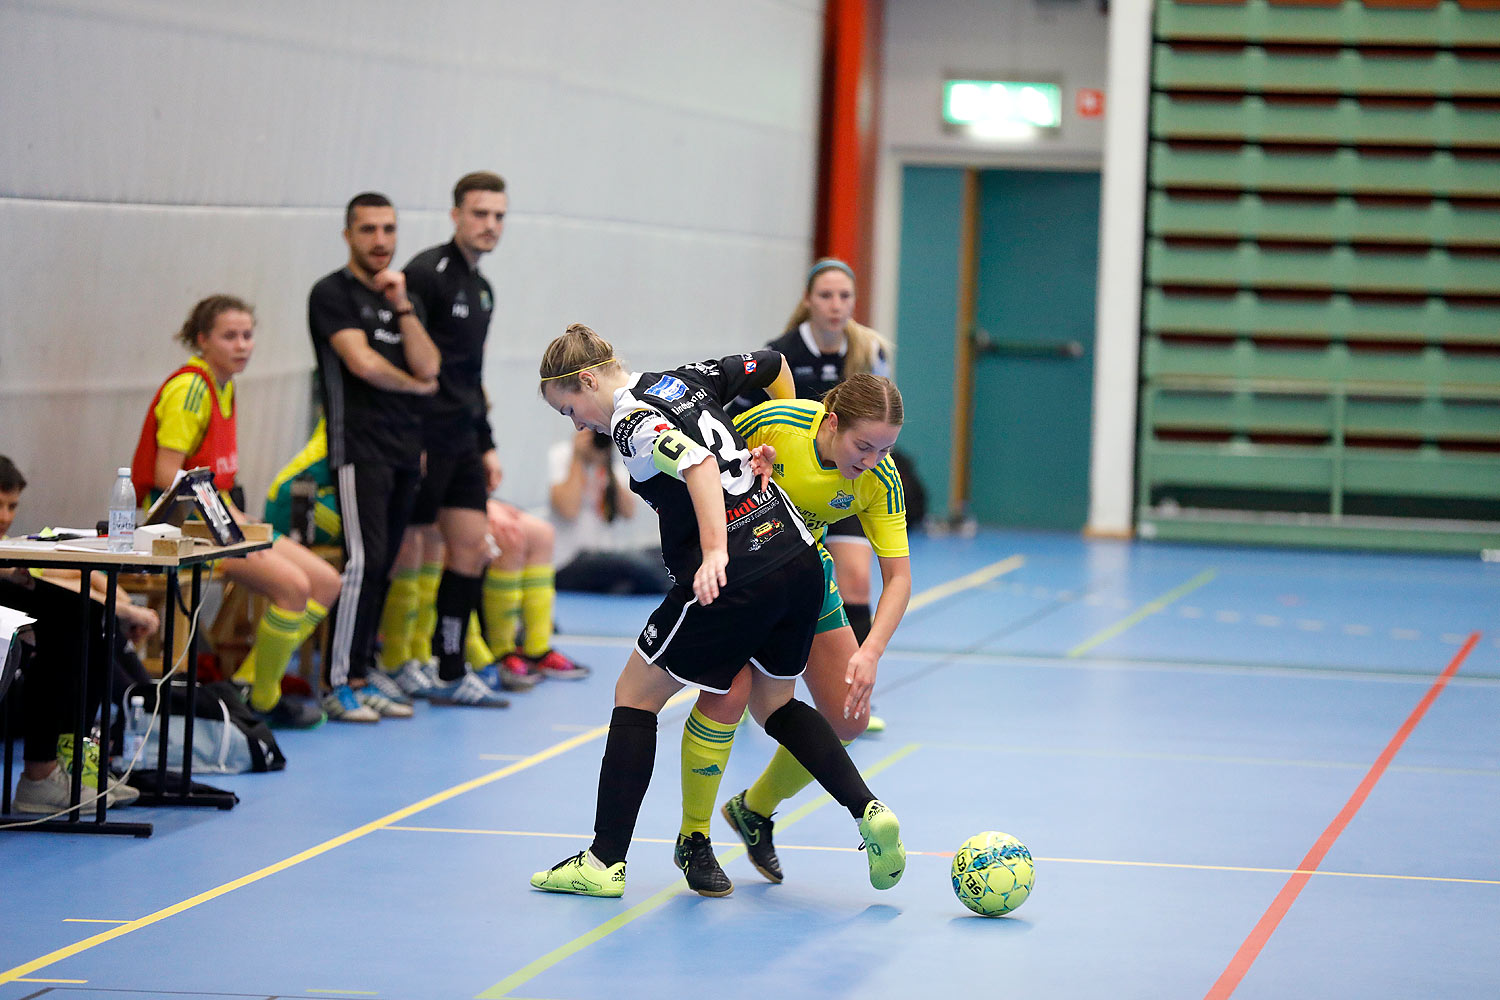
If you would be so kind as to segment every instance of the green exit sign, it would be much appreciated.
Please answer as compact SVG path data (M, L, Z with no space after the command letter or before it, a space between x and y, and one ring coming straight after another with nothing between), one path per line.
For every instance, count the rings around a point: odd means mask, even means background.
M945 81L943 87L943 119L946 125L982 136L1023 137L1039 129L1057 129L1061 123L1061 87L1053 83L962 79Z

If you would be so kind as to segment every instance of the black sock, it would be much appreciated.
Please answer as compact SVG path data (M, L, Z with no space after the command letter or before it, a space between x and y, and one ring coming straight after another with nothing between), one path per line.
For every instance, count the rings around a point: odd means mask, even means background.
M813 707L792 698L766 720L765 731L792 754L833 798L848 809L854 818L861 819L865 808L874 797L829 724Z
M856 604L845 603L844 608L858 643L862 645L869 635L871 624L871 611L868 603Z
M463 677L465 665L464 657L465 635L470 616L480 605L483 592L483 576L464 576L451 569L444 568L436 595L437 624L432 640L432 649L437 653L439 677L442 681L453 681Z
M595 824L595 837L590 849L596 858L607 866L624 861L642 803L651 779L656 748L657 716L649 711L626 707L616 707L613 711L600 773Z

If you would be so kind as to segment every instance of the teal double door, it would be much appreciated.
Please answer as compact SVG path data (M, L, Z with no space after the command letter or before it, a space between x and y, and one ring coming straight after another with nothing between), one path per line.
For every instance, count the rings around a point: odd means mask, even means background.
M971 446L963 460L969 483L968 512L983 525L1078 530L1087 520L1097 273L1100 181L1098 172L1023 170L980 170L974 199L973 286L961 282L966 217L964 168L908 166L904 169L898 326L898 376L908 413L900 447L912 456L925 484L934 518L948 513L954 435L962 436L961 416L955 421L954 399L963 375L954 371L961 295L972 295L973 323L967 333L972 360Z

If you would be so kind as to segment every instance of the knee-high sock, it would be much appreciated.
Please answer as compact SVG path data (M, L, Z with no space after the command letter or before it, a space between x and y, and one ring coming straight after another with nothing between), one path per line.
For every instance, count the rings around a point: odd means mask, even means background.
M298 644L299 648L328 616L329 609L310 597L306 605L303 618L298 630Z
M494 656L502 657L516 649L515 639L521 612L522 586L522 571L491 568L486 572L483 595L483 614L485 630L485 640Z
M295 651L300 649L320 624L326 619L329 609L314 599L309 598L296 635ZM257 661L255 648L253 645L232 677L234 681L248 685L253 685Z
M293 611L270 604L261 619L252 651L254 662L254 674L250 698L251 707L259 711L270 711L280 698L280 681L292 654L296 651L298 631L306 611L301 609Z
M769 817L781 803L804 789L813 779L811 773L783 746L778 746L766 768L745 793L745 805L754 812ZM842 745L846 747L853 741L842 741Z
M484 580L479 576L466 576L450 568L443 572L436 597L437 624L432 643L439 658L439 679L445 681L459 680L464 674L464 640L469 620L479 606Z
M616 707L613 711L600 774L595 823L595 837L590 849L596 858L608 866L625 860L642 801L650 782L655 757L657 718L655 714L641 709Z
M717 800L718 791L730 754L738 723L722 724L706 717L694 706L684 726L681 750L682 803L683 815L680 833L686 837L697 831L708 836L711 817Z
M442 562L423 562L418 574L417 601L408 652L410 658L415 658L425 662L433 656L431 640L436 624L436 595L442 573Z
M857 642L863 644L868 636L871 626L871 609L869 603L855 604L845 603L844 608Z
M524 567L521 582L521 614L523 633L522 654L532 658L540 657L551 648L553 614L555 602L555 572L553 566L546 564L538 564Z
M765 724L765 731L792 754L833 798L848 809L854 818L861 819L865 807L874 797L828 723L814 708L794 698L770 715Z
M493 662L496 658L492 653L483 638L479 615L476 611L470 617L465 639L465 657L468 663L481 669Z
M382 637L380 664L385 670L394 671L411 658L411 641L414 630L418 600L418 570L398 570L393 574L383 610L380 626Z

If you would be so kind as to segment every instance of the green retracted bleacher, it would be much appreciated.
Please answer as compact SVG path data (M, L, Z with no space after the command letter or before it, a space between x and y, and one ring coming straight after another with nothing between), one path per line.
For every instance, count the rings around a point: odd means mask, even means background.
M1156 4L1142 340L1137 522L1143 537L1466 551L1500 547L1500 0L1162 0Z

